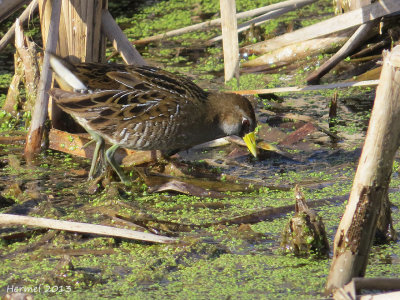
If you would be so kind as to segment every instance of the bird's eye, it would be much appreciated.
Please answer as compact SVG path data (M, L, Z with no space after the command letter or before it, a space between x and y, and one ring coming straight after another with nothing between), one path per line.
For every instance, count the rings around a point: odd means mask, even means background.
M250 129L250 123L248 119L247 118L243 118L242 120L241 135L242 136L243 136L248 133L249 133Z

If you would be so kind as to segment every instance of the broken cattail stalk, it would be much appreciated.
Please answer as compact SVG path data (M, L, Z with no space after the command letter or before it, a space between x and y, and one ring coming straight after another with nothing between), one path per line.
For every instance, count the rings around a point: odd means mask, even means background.
M19 18L21 24L25 24L34 13L36 13L36 12L38 8L38 4L37 0L33 0L23 12ZM4 49L12 40L14 36L15 32L15 24L16 26L15 22L9 29L5 35L1 38L0 43L0 51Z
M112 43L114 47L121 55L123 59L127 64L140 65L147 65L147 64L133 45L129 41L115 21L111 15L108 10L102 10L102 29L107 37Z
M396 0L381 0L372 4L329 19L274 38L241 48L241 52L246 52L258 54L263 54L288 45L294 43L320 37L357 26L390 14L400 11L400 1Z
M23 66L21 58L20 59L19 55L17 51L14 55L14 74L8 89L7 95L4 103L2 109L11 114L16 115L17 113L17 109L16 109L18 105L20 97L20 93L19 86L22 80L23 76Z
M333 68L342 60L349 55L363 42L364 42L373 28L373 27L377 25L376 22L367 22L369 23L362 24L346 43L343 46L343 47L330 58L321 66L318 69L308 76L306 80L308 84L319 84L320 78L326 74Z
M24 81L26 93L26 99L24 107L24 111L32 111L37 95L37 90L40 78L40 74L39 65L36 48L36 44L28 39L30 38L25 36L21 25L18 18L16 22L15 39L15 43L16 49L22 61L24 73Z
M339 92L335 91L330 103L329 110L329 130L335 134L337 134L336 126L337 124L337 105L338 93Z
M0 23L3 21L8 17L19 9L25 4L30 1L28 0L4 0L0 1Z
M43 133L44 133L44 126L47 116L47 109L49 97L47 92L51 84L52 76L50 71L49 56L48 52L55 53L58 39L58 35L60 19L61 4L61 0L53 0L52 4L52 8L50 26L46 46L46 50L49 51L45 53L39 86L38 91L38 95L32 116L31 126L30 127L26 139L24 154L28 161L36 154L40 152Z
M241 68L259 67L263 70L279 67L293 63L305 58L324 53L331 53L335 51L347 41L354 30L348 30L331 36L323 37L291 44L264 54L256 58L242 63Z
M228 0L220 0L221 17L222 21L221 26L222 30L223 42L224 64L225 78L225 82L231 80L234 76L238 78L239 72L239 51L237 30L236 7L236 1Z
M376 96L362 153L359 162L348 203L335 237L333 259L326 287L328 292L342 287L354 277L364 277L369 254L374 238L377 226L377 222L383 206L383 202L387 196L391 173L395 154L400 144L400 138L398 134L400 130L400 84L400 46L396 46L392 52L384 52L384 61L379 84L376 92Z

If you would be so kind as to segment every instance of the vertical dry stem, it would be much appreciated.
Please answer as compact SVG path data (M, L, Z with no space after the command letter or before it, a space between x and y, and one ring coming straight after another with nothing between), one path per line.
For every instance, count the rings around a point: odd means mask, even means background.
M378 218L388 187L395 153L399 146L400 116L400 46L396 46L392 52L384 52L384 64L376 94L376 97L365 142L355 177L348 204L336 234L334 245L334 254L328 279L327 286L328 291L344 286L354 277L364 277L371 245L374 239Z
M236 1L232 0L220 0L221 18L221 22L223 41L224 62L225 78L225 83L231 79L236 75L238 75L239 59L238 35L237 32L236 5Z

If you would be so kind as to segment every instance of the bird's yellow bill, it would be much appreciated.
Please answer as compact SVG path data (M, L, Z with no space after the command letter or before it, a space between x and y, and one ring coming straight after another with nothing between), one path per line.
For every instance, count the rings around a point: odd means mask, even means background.
M244 142L245 140L246 145L251 153L254 157L257 157L256 144L255 136L254 132L251 132L247 134L243 137Z

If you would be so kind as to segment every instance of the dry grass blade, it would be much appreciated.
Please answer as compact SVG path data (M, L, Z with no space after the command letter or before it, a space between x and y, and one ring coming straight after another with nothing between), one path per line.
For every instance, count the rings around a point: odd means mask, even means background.
M204 30L209 27L214 26L219 26L221 23L221 18L210 20L208 21L173 30L153 36L134 41L134 45L144 45L167 37L171 37L190 32L198 30ZM251 10L242 12L236 14L236 18L239 19L252 17L270 12L276 11L282 9L294 8L315 2L317 0L289 0L262 7Z
M365 86L375 86L379 84L379 80L366 80L368 81L354 82L341 82L329 84L319 85L312 85L301 87L301 86L273 88L267 89L247 90L233 91L231 92L235 93L242 95L266 94L276 93L295 92L303 92L321 90L328 89L332 89L352 87Z
M171 243L176 241L176 239L168 237L155 235L153 234L107 226L76 222L56 220L45 218L38 218L34 217L9 214L0 214L0 225L18 225L35 226L53 229L76 232L87 233L131 239L159 243Z

